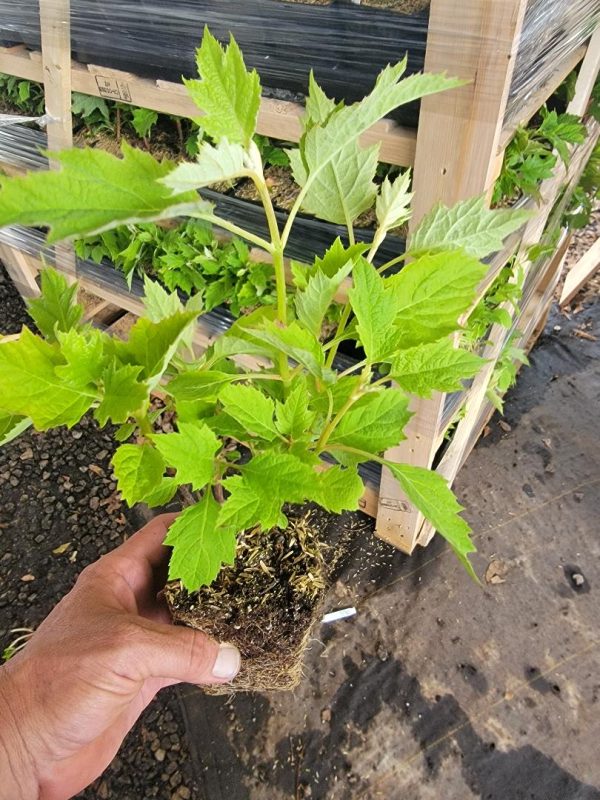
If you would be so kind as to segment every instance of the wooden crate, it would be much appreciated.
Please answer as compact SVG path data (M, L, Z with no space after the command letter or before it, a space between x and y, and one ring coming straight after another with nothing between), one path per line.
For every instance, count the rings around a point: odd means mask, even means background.
M462 88L423 99L418 130L409 130L387 120L377 124L364 136L364 143L381 142L381 160L414 168L415 207L411 224L415 226L437 201L452 204L475 195L490 192L501 166L504 152L517 124L504 125L504 118L527 0L432 0L425 70L432 72L445 71L469 81ZM42 27L42 53L30 53L22 47L0 48L0 71L44 83L48 113L53 120L48 127L50 150L72 146L70 102L72 90L100 97L117 91L122 101L170 114L195 117L198 113L181 85L147 79L109 68L73 63L70 55L69 0L40 0ZM377 535L408 553L431 539L432 531L384 469L380 487L367 484L362 508L377 519ZM512 238L490 264L490 271L480 288L480 298L508 259L517 252L528 270L532 268L525 255L529 246L538 242L563 184L575 184L598 134L598 125L591 125L589 140L574 153L569 173L563 168L540 188L543 200L521 236ZM466 413L437 469L452 482L474 445L492 410L485 400L487 384L502 350L502 331L491 332L497 337L487 366L463 397ZM389 458L422 467L432 467L448 424L443 415L446 396L439 393L429 400L415 399L412 404L413 416L407 430L408 439L388 453ZM600 32L596 32L589 43L556 64L555 71L544 87L524 108L519 122L527 121L578 63L583 62L570 112L584 114L600 64ZM537 275L534 291L518 319L523 340L531 341L545 316L563 263L560 250ZM259 119L259 133L294 142L300 137L301 105L263 98ZM35 274L40 265L39 259L1 244L0 256L24 294L36 292ZM141 310L140 300L101 282L86 280L83 286L107 302L138 315ZM64 249L57 254L61 264L74 273L74 258ZM196 342L201 347L211 343L200 328Z

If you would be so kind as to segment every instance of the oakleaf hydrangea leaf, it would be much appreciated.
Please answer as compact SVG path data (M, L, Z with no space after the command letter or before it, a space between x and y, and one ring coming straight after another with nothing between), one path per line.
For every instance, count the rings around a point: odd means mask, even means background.
M444 478L436 472L417 467L387 462L388 467L399 482L406 496L448 542L468 573L478 582L478 579L469 559L469 554L476 552L470 536L471 530L468 524L459 514L462 509Z
M312 467L290 454L269 452L257 456L244 465L242 475L237 475L227 479L222 484L230 494L222 508L219 520L219 525L231 525L239 531L258 524L265 530L278 526L286 526L286 519L281 509L284 503L302 503L310 497L318 496L320 476Z
M405 438L403 430L411 416L408 406L408 398L402 391L390 388L368 394L356 402L345 415L329 439L328 446L342 445L373 453L378 453L396 445Z
M35 336L28 328L24 328L18 340L0 343L0 384L2 388L2 407L13 414L31 418L37 430L46 430L63 425L70 427L77 423L90 408L98 396L98 391L71 384L56 374L56 367L63 364L58 348Z
M50 341L54 341L56 337L55 330L66 332L78 327L82 318L84 311L83 307L76 303L77 289L77 284L69 285L65 277L55 270L50 268L41 269L41 296L27 300L28 311L41 333Z
M178 485L190 484L193 490L200 490L213 479L215 468L215 455L221 448L221 444L213 432L202 422L185 423L181 421L178 425L179 432L152 436L152 440L161 454L167 466L176 469L176 478Z
M181 580L185 588L190 592L198 589L203 585L210 585L218 574L223 563L233 564L235 558L236 542L235 530L231 526L225 527L217 525L219 505L210 492L207 492L199 503L184 510L170 527L164 543L173 548L169 566L169 580Z
M167 161L159 162L146 152L133 149L123 140L122 145L123 159L100 149L75 149L52 154L52 158L61 164L60 171L32 172L23 177L0 178L0 227L16 224L31 226L48 226L52 229L47 241L53 242L61 239L108 230L124 223L147 221L176 216L186 210L210 213L213 207L192 191L177 196L157 181L173 170L173 164Z
M179 402L183 401L190 402L201 400L216 399L222 389L230 383L236 376L219 371L209 370L190 370L177 376L167 384L166 391Z
M457 330L459 318L470 308L476 296L476 291L488 268L475 258L461 251L450 251L429 255L425 255L405 266L400 273L386 279L386 285L394 293L397 316L396 327L400 334L399 344L405 348L435 341ZM372 314L378 313L375 306Z
M282 435L297 439L306 434L315 416L309 407L310 396L307 383L305 378L299 378L284 402L276 402L276 422L277 428Z
M411 170L406 170L393 181L386 177L382 183L377 197L376 208L377 219L380 228L387 231L405 223L411 218L410 204L414 194L409 191L411 183Z
M270 442L279 435L274 420L275 408L275 402L258 389L251 386L230 385L221 391L219 398L226 413L242 425L250 436L255 435Z
M332 277L338 273L349 261L355 262L369 249L369 245L365 243L359 243L345 247L338 236L322 258L316 257L314 267L315 271L319 271L328 276Z
M0 410L0 447L8 444L19 436L32 425L32 421L28 418L15 415Z
M360 102L348 107L342 108L331 115L324 125L312 127L306 134L300 144L301 153L307 173L305 185L313 181L328 168L328 167L350 143L358 140L360 136L374 124L399 106L430 94L462 85L462 81L441 75L421 74L414 74L404 80L400 80L406 68L406 58L398 64L386 67L380 74L372 92Z
M206 27L202 42L197 54L197 65L201 80L184 80L185 84L194 102L205 114L196 120L206 133L216 141L226 138L231 142L248 147L255 132L260 100L261 90L259 76L255 70L249 72L246 68L242 54L232 36L228 47L223 47Z
M353 272L354 287L349 291L349 297L357 322L357 329L360 341L370 362L373 363L383 359L394 350L398 335L394 323L398 315L398 301L395 292L390 289L374 267L363 258L356 265Z
M94 415L102 427L110 420L114 424L120 424L124 423L137 412L143 409L144 405L148 403L150 394L148 384L139 380L141 366L126 366L118 367L113 363L108 366L103 376L103 398Z
M158 451L152 446L148 444L139 445L129 444L124 444L117 449L111 461L117 481L117 486L124 500L131 506L138 502L142 502L154 492L161 485L165 468L164 460Z
M461 249L471 256L479 259L500 250L506 237L520 228L531 218L531 212L511 209L488 210L485 195L460 202L450 208L440 204L425 216L411 237L408 250L413 257L423 253L454 249Z
M330 512L339 514L345 511L353 511L359 509L359 502L364 492L364 484L355 468L345 468L338 466L334 466L321 473L320 480L320 491L317 502Z
M57 331L61 355L66 363L55 368L56 375L75 386L85 387L98 382L101 378L107 358L104 353L105 335L97 329L90 328L82 331L73 328L65 332Z
M194 328L197 312L179 312L156 323L144 317L138 319L132 328L127 342L114 342L114 348L118 358L128 364L142 366L143 370L142 375L143 379L149 382L150 388L154 388L158 383L170 362L188 333Z
M351 273L353 266L353 261L348 261L332 278L320 271L316 271L308 280L305 290L296 292L295 305L298 318L303 325L318 339L321 335L321 330L326 313L343 281Z
M401 351L391 360L390 377L407 392L426 398L431 396L432 391L453 392L463 390L462 381L476 375L486 361L477 355L466 350L455 348L449 337L438 342L422 345Z
M235 144L223 139L215 146L207 142L202 145L195 163L183 162L160 181L176 194L199 189L215 183L229 181L249 174L248 158L245 149L239 144Z

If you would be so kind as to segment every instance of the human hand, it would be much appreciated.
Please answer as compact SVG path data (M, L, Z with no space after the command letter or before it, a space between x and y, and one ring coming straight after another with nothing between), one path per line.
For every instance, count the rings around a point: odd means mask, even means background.
M66 800L90 784L109 765L129 730L160 689L181 682L200 684L222 684L233 680L240 667L240 653L233 645L220 645L199 632L172 625L165 605L156 598L165 583L167 550L162 543L175 514L158 517L114 551L83 570L74 587L44 621L23 650L0 669L0 752L0 798L7 800Z

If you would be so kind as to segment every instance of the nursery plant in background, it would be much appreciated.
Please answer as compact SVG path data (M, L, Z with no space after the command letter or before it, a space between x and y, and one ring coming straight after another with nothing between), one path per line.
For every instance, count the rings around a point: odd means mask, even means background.
M501 172L494 188L492 201L494 205L510 204L523 195L539 198L539 186L542 181L552 177L559 157L567 167L569 163L569 145L583 143L587 135L586 127L577 116L548 109L543 106L537 119L527 127L519 127L506 149Z
M169 597L176 618L238 644L245 658L238 688L286 688L299 678L298 658L327 583L324 548L315 518L298 508L309 501L334 514L358 508L363 489L358 466L375 461L391 471L410 501L434 524L472 575L470 530L447 483L435 472L389 461L382 453L399 442L410 416L409 394L427 397L434 391L455 391L479 370L483 358L452 343L461 318L471 310L487 268L480 259L500 248L504 237L522 225L527 213L488 210L482 197L449 208L435 207L414 232L400 272L388 274L402 257L375 268L372 262L388 231L410 219L409 172L375 185L379 148L359 146L361 134L400 105L461 83L441 75L414 75L403 80L404 62L383 69L371 94L351 107L328 99L312 77L299 148L288 153L300 192L284 228L279 228L264 177L264 163L254 139L261 89L258 74L247 71L236 42L224 49L207 30L197 56L200 79L185 82L203 115L198 121L206 135L195 162L176 166L122 144L122 159L97 150L74 150L53 155L63 169L0 181L0 225L48 225L50 241L94 235L129 225L185 216L212 224L264 250L272 262L277 302L241 318L199 358L191 351L195 322L201 310L202 291L186 302L147 278L144 316L135 323L127 341L118 340L82 322L82 310L75 302L76 288L51 269L42 274L42 297L29 303L40 336L25 328L17 339L0 344L2 434L6 440L30 425L41 431L62 425L73 426L90 410L100 425L119 425L113 467L125 502L164 506L180 491L186 507L171 527L166 542L171 548ZM197 194L201 187L242 177L253 180L263 204L270 236L263 239L218 216L213 206ZM294 264L295 287L290 294L286 285L285 247L300 209L347 227L350 246L337 242L311 265ZM354 244L353 222L370 207L375 209L378 227L372 244ZM335 371L338 345L347 338L357 342L365 356L343 372ZM323 323L332 306L340 311L335 335L324 335ZM175 424L174 433L160 433L160 416L168 414Z

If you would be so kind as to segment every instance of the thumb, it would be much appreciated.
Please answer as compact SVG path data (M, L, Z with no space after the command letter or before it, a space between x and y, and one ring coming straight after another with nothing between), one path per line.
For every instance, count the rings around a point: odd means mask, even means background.
M175 682L183 682L197 684L221 684L231 682L239 672L241 664L240 652L234 645L225 643L220 644L201 632L187 627L156 623L149 620L143 620L140 627L143 634L133 646L132 661L142 678L157 678Z

